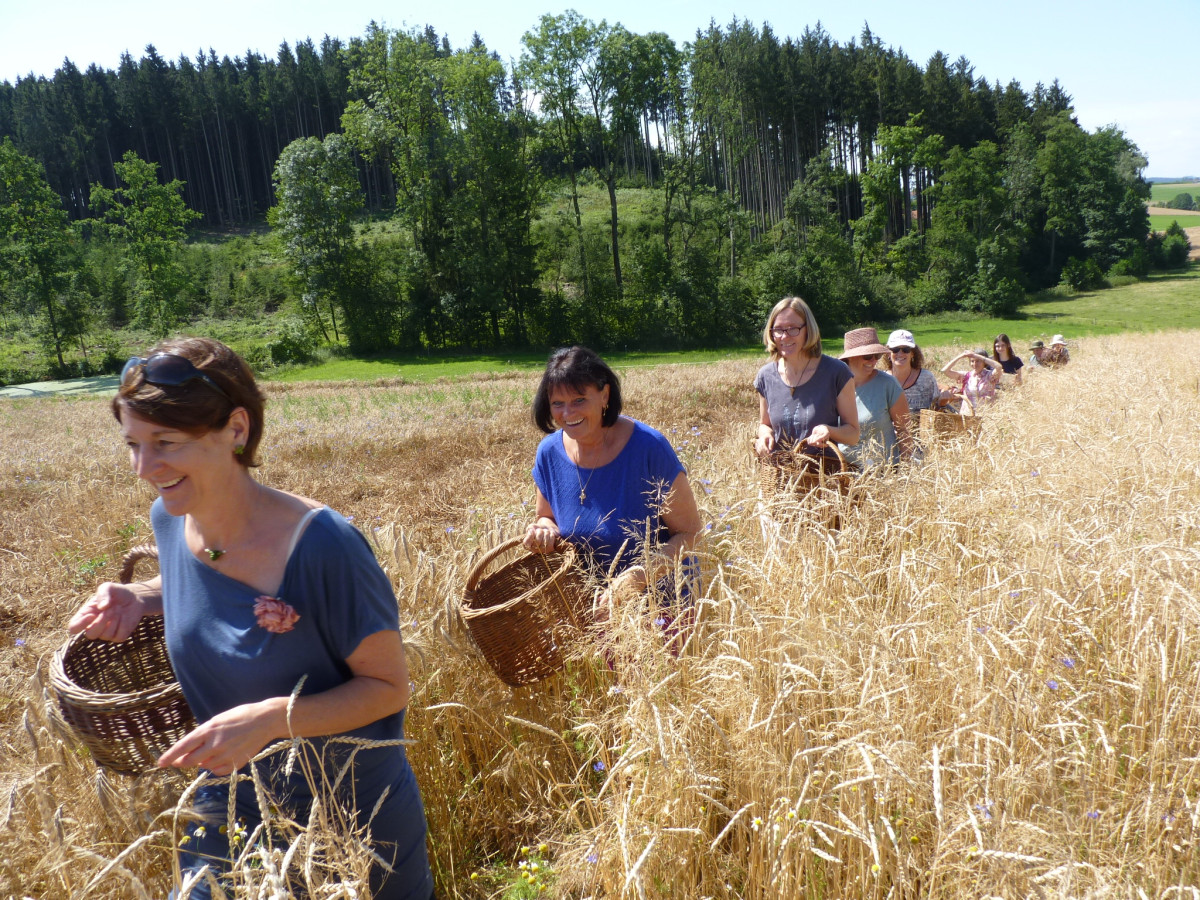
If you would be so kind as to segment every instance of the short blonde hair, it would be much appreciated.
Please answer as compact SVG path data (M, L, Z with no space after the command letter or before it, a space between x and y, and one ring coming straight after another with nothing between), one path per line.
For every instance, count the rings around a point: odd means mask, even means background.
M786 309L790 309L800 315L804 320L806 328L806 341L801 349L801 353L811 358L819 357L822 353L820 332L813 313L805 301L797 296L790 296L782 299L774 306L769 315L763 333L763 343L773 361L782 358L770 332L779 314Z

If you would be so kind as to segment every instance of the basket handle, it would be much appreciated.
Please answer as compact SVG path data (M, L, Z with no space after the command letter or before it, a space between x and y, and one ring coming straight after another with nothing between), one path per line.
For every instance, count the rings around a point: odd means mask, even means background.
M144 559L152 559L157 560L159 555L155 544L143 544L132 548L123 556L121 567L117 576L120 584L129 584L133 573L138 562Z
M850 465L845 455L836 442L832 441L826 441L826 447L832 449L839 462L841 473L849 471Z
M484 554L471 570L465 586L466 590L473 591L481 580L487 567L492 561L505 552L523 543L525 537L515 537L501 543ZM569 546L568 542L560 538L556 543L555 550L560 552Z

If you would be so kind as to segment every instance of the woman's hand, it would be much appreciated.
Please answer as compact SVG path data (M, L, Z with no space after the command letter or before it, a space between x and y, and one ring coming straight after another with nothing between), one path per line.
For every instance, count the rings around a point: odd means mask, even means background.
M607 609L615 602L619 603L635 599L646 591L648 587L648 579L645 567L641 565L635 565L625 570L618 576L601 592L599 600Z
M286 697L237 706L216 715L187 734L163 753L157 761L157 766L179 768L202 767L219 776L228 775L245 765L263 748L286 733L286 724L280 729L279 721L286 723Z
M119 642L129 638L144 615L162 611L150 607L131 585L108 582L101 585L96 592L75 614L68 623L69 634L85 633L88 638Z
M776 448L776 442L773 430L760 429L759 433L756 438L754 447L755 453L759 456L766 456L773 452Z
M528 527L523 543L526 548L532 552L541 553L548 553L553 551L561 536L557 524L552 520L542 517Z
M821 424L813 428L809 436L805 439L804 443L811 447L824 448L831 438L829 426Z

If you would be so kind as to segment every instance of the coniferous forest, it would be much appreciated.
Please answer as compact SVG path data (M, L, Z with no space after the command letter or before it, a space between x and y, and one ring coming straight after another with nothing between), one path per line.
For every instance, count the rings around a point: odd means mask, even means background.
M1013 313L1029 292L1064 282L1078 288L1178 263L1182 235L1152 235L1146 213L1145 158L1118 128L1081 129L1065 86L988 83L963 56L913 61L869 31L842 43L816 25L791 38L741 20L706 28L681 47L663 33L639 34L568 11L530 24L519 61L506 66L478 34L470 47L454 48L432 28L390 32L371 24L360 38L280 45L277 54L164 59L149 45L139 60L125 54L116 71L64 61L54 75L0 83L0 324L6 339L35 341L43 364L8 365L0 379L109 369L133 348L118 345L133 330L152 338L212 320L237 321L259 337L250 356L260 365L303 360L325 345L359 352L518 349L578 340L595 346L698 346L754 338L767 308L787 293L805 296L827 330L945 309Z

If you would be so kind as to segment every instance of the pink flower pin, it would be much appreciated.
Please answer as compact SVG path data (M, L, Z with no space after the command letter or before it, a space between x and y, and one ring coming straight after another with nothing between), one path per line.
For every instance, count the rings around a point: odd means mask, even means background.
M262 595L256 598L254 610L258 625L270 632L277 634L282 634L293 630L295 623L301 618L292 606L277 598Z

